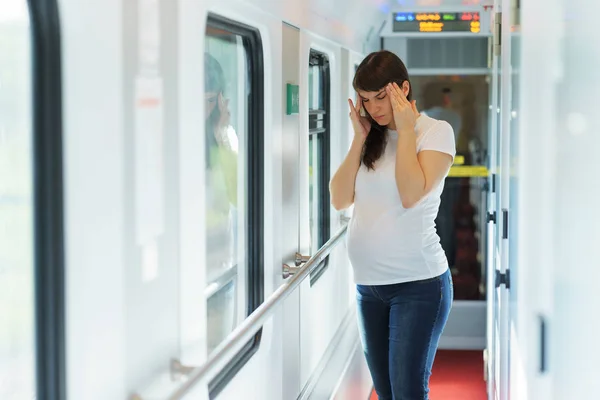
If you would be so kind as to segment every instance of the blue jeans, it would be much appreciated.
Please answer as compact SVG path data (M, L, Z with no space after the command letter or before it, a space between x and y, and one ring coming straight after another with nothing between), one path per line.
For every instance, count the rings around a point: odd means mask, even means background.
M451 309L453 294L452 274L448 270L440 276L425 280L395 284L371 286L357 285L357 296L359 327L364 352L374 385L380 400L428 400L430 374L439 340Z

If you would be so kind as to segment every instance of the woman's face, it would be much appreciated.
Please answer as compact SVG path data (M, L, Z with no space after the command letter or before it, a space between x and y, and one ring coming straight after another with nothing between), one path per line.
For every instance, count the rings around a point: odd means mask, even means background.
M223 128L228 126L230 122L230 112L228 106L229 100L224 98L223 94L220 92L207 92L205 95L205 107L206 111L205 113L207 121L212 124L214 128Z
M364 108L373 119L381 126L387 126L393 119L393 112L390 100L384 87L378 91L371 92L361 91L357 91L360 97Z
M358 93L362 101L363 106L370 116L381 126L387 126L393 122L393 111L390 99L384 87L377 91L372 92L360 91L359 89ZM409 88L408 82L405 81L403 85L403 90L406 96L408 94Z
M208 92L206 93L205 94L205 115L206 115L208 119L213 113L215 109L218 105L219 99L219 93L215 92Z

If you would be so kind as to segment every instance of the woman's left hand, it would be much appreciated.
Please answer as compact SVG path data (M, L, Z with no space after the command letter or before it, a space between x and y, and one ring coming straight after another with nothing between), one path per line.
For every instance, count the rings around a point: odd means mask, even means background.
M416 107L416 101L409 102L400 87L395 83L391 83L386 86L386 90L391 101L396 129L399 134L405 132L414 132L414 129L419 113Z
M220 114L219 127L223 128L227 128L229 126L230 122L230 112L228 107L229 101L229 99L225 99L222 93L220 93L218 97L218 106Z

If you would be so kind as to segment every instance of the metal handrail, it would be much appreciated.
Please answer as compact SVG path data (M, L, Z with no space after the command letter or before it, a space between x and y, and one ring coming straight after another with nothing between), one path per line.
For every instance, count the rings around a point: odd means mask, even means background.
M204 297L207 299L220 291L232 281L237 275L238 269L238 265L233 265L219 274L218 277L209 283L204 291Z
M189 373L188 378L178 389L169 396L167 400L180 400L193 387L200 382L212 379L214 374L223 369L255 334L261 329L264 323L284 301L303 281L331 252L340 242L347 230L347 224L334 234L288 281L283 284L236 328L224 340L209 356L207 361L201 366L195 368Z

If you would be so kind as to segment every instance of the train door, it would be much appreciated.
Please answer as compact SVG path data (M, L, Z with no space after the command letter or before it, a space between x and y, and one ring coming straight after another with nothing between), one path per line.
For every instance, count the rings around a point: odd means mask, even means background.
M329 193L329 185L331 162L332 122L339 126L333 106L339 104L333 96L332 87L339 88L331 83L339 78L333 74L331 49L315 48L314 38L306 31L301 35L301 85L302 113L299 148L301 152L300 175L301 208L300 213L299 252L305 255L314 255L331 237L332 228L337 229L333 224ZM343 285L348 274L339 274L341 268L334 268L342 245L338 245L333 251L330 256L323 260L303 283L300 287L300 349L301 355L300 370L302 390L300 399L311 393L318 398L328 395L325 385L318 385L321 375L332 372L324 370L324 364L341 341L332 343L332 338L346 313L347 304L339 300L337 285Z
M492 86L490 104L490 142L492 147L490 158L491 175L488 220L488 245L490 249L488 260L488 279L487 283L488 289L488 344L488 394L491 399L500 400L501 385L502 349L502 308L500 292L497 286L501 265L500 239L501 235L500 226L501 211L500 207L501 199L501 191L500 182L502 174L501 168L501 142L502 116L500 112L502 103L502 76L501 29L499 9L500 5L498 0L494 4L495 13L494 18L494 28L491 47L492 55Z
M61 104L61 60L58 10L56 1L7 0L0 3L0 305L0 399L31 398L57 399L65 397L65 370L63 226L63 192Z
M511 90L510 107L506 112L510 113L509 152L509 158L508 162L509 174L508 178L510 211L508 218L508 246L510 250L508 257L509 269L513 279L509 283L510 296L508 300L509 328L509 360L508 364L509 374L509 398L516 399L526 398L524 379L523 339L524 334L523 324L519 323L520 315L523 311L516 306L519 301L522 272L518 261L519 249L518 223L519 209L518 197L520 177L518 173L519 161L519 149L518 145L519 133L520 104L519 100L520 92L519 78L520 62L520 6L517 1L511 0L508 7L509 31L506 36L510 46L507 50L510 55L510 70L509 77Z
M499 298L498 308L500 321L499 328L500 339L499 343L500 367L500 399L505 400L509 399L510 358L509 360L511 315L509 306L510 302L510 287L509 244L510 184L510 145L511 123L511 90L512 80L511 76L510 31L510 0L502 0L501 13L499 17L501 25L500 29L501 43L499 66L501 71L500 92L500 105L499 154L500 171L499 175L498 222L498 235L500 259L495 285Z
M490 148L489 167L490 171L487 222L487 265L486 274L487 280L486 284L487 304L486 352L487 356L486 362L487 392L491 399L495 399L496 377L496 359L497 347L496 343L497 331L497 324L496 305L497 299L495 287L495 274L497 262L496 229L497 221L496 202L497 190L496 186L497 172L497 152L498 148L497 139L497 132L499 109L498 103L499 79L496 55L491 57L492 71L490 79L491 83L489 95L489 138ZM491 52L495 51L495 43L489 47Z
M283 120L283 212L284 216L283 261L287 266L283 278L288 278L295 268L299 268L326 243L341 224L331 207L329 195L329 181L333 162L331 149L333 137L342 141L342 135L331 135L341 132L337 92L331 89L340 87L340 67L341 51L340 47L314 37L310 32L283 24L283 92L286 99ZM329 256L313 269L310 275L286 301L284 322L284 399L322 396L332 390L336 377L325 378L339 367L341 375L346 359L344 355L351 353L353 344L351 324L355 321L349 303L350 279L344 245L334 247Z
M510 313L509 302L510 278L508 244L510 161L511 98L510 53L510 14L502 12L509 9L506 1L498 0L495 4L493 47L494 57L493 78L495 95L492 102L492 111L495 115L492 119L492 143L496 146L492 159L492 182L491 220L494 224L491 243L492 249L490 260L490 278L487 284L493 294L491 308L491 333L487 338L491 341L489 394L492 399L505 400L509 399L509 379Z
M566 292L576 297L580 293L588 294L597 289L591 276L576 270L576 266L597 265L593 263L579 262L575 256L585 257L587 253L576 251L589 244L581 239L587 231L577 229L570 231L565 215L558 215L557 210L567 209L578 214L569 216L584 224L589 223L587 208L581 204L581 198L565 188L586 188L583 193L590 194L585 171L590 171L589 156L596 147L583 138L592 139L598 128L578 122L597 120L591 116L597 113L596 103L585 95L593 96L598 64L590 61L596 60L595 53L588 50L598 37L576 30L581 27L595 33L597 28L592 22L597 10L581 3L569 3L560 0L523 2L520 13L523 23L523 31L519 41L520 53L519 73L520 81L518 118L519 124L518 147L519 198L520 228L518 258L519 262L517 295L518 307L518 328L522 333L520 340L523 353L526 384L524 390L528 396L512 398L547 399L567 399L584 398L595 391L583 383L581 371L593 371L596 367L582 361L596 364L597 358L591 352L590 342L581 339L575 332L597 335L596 330L588 328L591 320L586 310L595 309L588 296L585 300L572 298L575 303L567 303ZM578 116L573 131L567 132L566 115ZM577 25L568 23L568 15L582 15ZM541 6L546 12L542 23L534 24L540 13ZM575 310L582 312L582 319L573 320ZM576 51L566 53L569 44L577 45ZM558 340L560 327L567 329L562 336L562 343ZM561 310L566 319L562 321L558 319L557 310ZM573 202L560 201L560 194L564 200L571 195ZM569 63L572 68L572 75L566 73ZM575 344L580 352L573 352ZM557 291L560 286L563 296ZM585 281L584 288L578 286Z
M281 137L282 149L282 212L283 218L281 222L283 227L282 251L284 267L283 278L289 278L296 266L295 256L299 249L300 195L300 154L299 150L300 118L299 106L300 98L299 94L300 72L300 29L284 23L282 27L282 85L283 97L286 101L282 118L282 133ZM296 290L285 300L283 317L284 321L283 326L284 349L282 393L282 400L296 399L301 387L299 370L301 361L300 346L300 291Z

